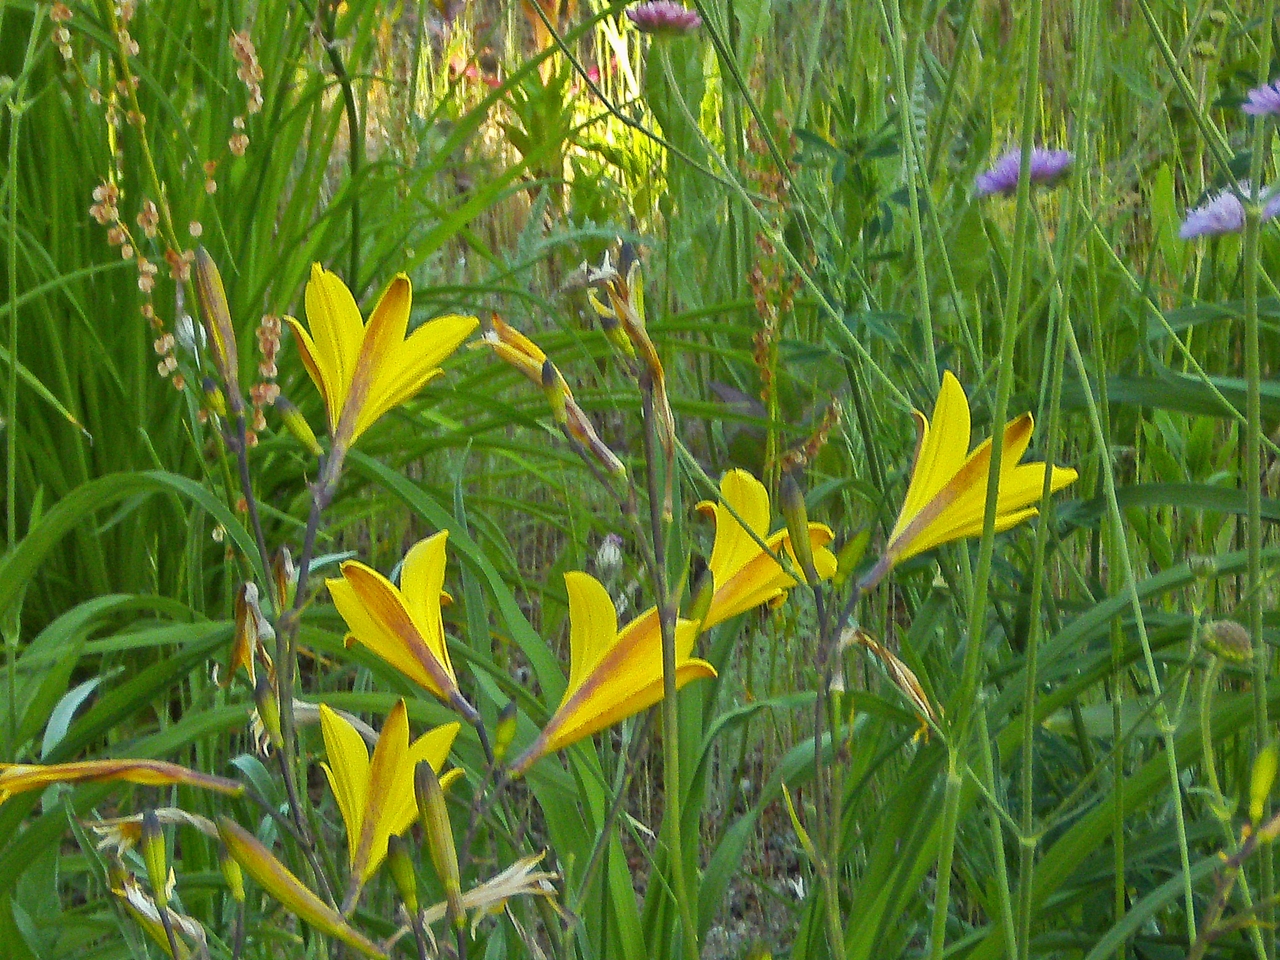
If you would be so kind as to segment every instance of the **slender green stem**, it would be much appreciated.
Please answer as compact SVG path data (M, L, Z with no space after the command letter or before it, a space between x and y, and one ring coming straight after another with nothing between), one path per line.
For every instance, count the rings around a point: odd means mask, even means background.
M676 620L675 600L669 593L666 572L665 534L667 523L662 512L663 492L662 465L666 463L658 438L652 383L645 383L643 404L646 471L654 561L652 573L661 634L663 674L663 762L666 806L664 817L668 842L667 858L672 884L672 891L681 923L683 952L688 960L697 960L699 953L697 926L693 916L685 872L685 851L682 839L682 783L680 772L675 636Z
M1014 926L1014 913L1004 845L1004 839L998 800L995 795L995 772L985 705L978 704L976 721L976 733L979 756L979 778L986 791L990 794L993 811L991 822L992 841L994 846L994 860L997 876L997 892L999 908L999 920L1004 934L1007 955L1013 956L1014 944L1021 944ZM1027 850L1034 853L1035 840L1027 830L1022 830L1018 839L1024 862ZM1025 711L1031 713L1029 706Z
M1263 634L1263 615L1261 486L1262 478L1260 333L1258 303L1259 269L1259 235L1261 227L1261 181L1269 145L1271 127L1269 118L1263 117L1255 122L1251 156L1250 183L1252 194L1246 206L1243 246L1244 324L1244 371L1246 382L1246 417L1244 474L1247 506L1246 543L1247 562L1246 599L1249 632L1253 643L1253 726L1255 749L1260 751L1269 738L1268 685L1272 656ZM1266 844L1260 855L1260 924L1271 930L1275 920L1275 881L1272 845ZM1270 79L1271 29L1275 19L1275 0L1267 0L1259 48L1259 81L1266 82ZM1275 938L1268 938L1267 957L1275 958ZM1269 817L1272 806L1268 803L1263 817Z
M352 193L350 217L351 228L349 270L348 282L358 297L362 282L359 277L361 216L360 191L356 189L364 150L363 133L351 78L337 45L336 30L337 2L332 2L325 7L325 14L322 18L322 37L326 54L342 93L348 129L348 154L349 176L353 189Z
M1164 703L1160 679L1151 646L1134 569L1126 544L1121 539L1110 562L1118 565L1124 582L1124 588L1129 598L1155 709L1154 714L1165 752L1174 804L1175 824L1184 884L1184 897L1188 929L1188 946L1195 941L1195 917L1189 852L1182 798L1182 787L1178 772L1175 731ZM1110 449L1103 433L1097 405L1088 383L1088 370L1079 346L1069 315L1063 315L1063 328L1074 365L1081 380L1089 422L1098 450L1108 456ZM1123 519L1118 503L1110 456L1100 469L1108 513L1116 529L1123 529Z
M943 812L939 842L936 883L930 938L930 960L941 960L944 956L946 927L949 910L949 896L961 791L963 782L958 770L957 749L954 744L948 744L948 768L944 789Z
M887 9L884 0L880 0L879 5L893 59L893 72L895 81L899 128L901 133L903 174L907 184L909 217L914 251L917 288L917 305L925 343L925 381L935 392L939 384L937 353L934 336L929 278L922 226L918 182L922 171L917 149L912 108L915 102L914 91L908 84L908 71L904 37L906 30L902 18L899 0L889 0ZM911 62L915 66L916 43L913 37Z

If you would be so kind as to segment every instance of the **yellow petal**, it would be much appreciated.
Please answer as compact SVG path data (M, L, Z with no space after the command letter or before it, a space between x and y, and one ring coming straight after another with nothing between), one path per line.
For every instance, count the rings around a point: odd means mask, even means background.
M385 814L389 836L399 835L405 832L417 817L418 813L413 784L413 775L418 763L427 760L437 773L443 770L447 757L461 725L456 722L436 727L417 739L409 748L403 769L390 788L385 810Z
M315 343L310 335L294 317L285 317L293 331L301 359L313 382L319 391L325 404L329 429L331 433L335 430L341 410L341 403L338 395L340 388L336 381L325 378L337 376L326 368L322 368L317 360Z
M661 637L655 610L654 615L643 615L626 628L607 658L573 697L564 701L548 725L552 731L544 752L553 752L615 724L663 700ZM695 679L716 677L715 669L704 660L687 658L698 633L697 623L679 619L676 634L677 652L685 651L685 657L676 656L676 689Z
M761 552L758 542L746 531L751 530L759 539L767 538L769 522L769 498L764 485L747 471L736 469L725 473L720 482L721 502L715 506L716 531L709 566L717 585L728 581L747 563ZM745 521L746 529L732 516L725 504L729 505Z
M343 579L327 581L335 605L347 623L352 637L410 678L443 699L448 700L458 689L451 665L440 660L426 642L423 632L404 605L399 591L378 572L356 561L342 563Z
M346 922L340 914L311 891L250 833L224 816L219 818L218 825L219 834L229 853L260 886L298 917L323 933L336 938L369 957L385 958L386 954Z
M322 765L331 786L347 831L350 864L354 871L358 849L364 826L365 812L369 788L369 755L362 737L348 722L326 705L321 704L319 708L322 732L329 764Z
M0 763L0 803L17 794L44 788L56 783L76 784L86 782L120 781L149 786L165 786L184 784L235 796L243 792L243 785L236 781L192 770L166 761L138 759L120 759L70 762L59 764L37 765Z
M946 370L931 422L916 410L914 414L920 434L911 479L901 512L890 538L892 542L915 517L948 483L966 462L971 429L969 404L963 390L952 373Z
M307 319L314 347L312 358L326 385L326 403L335 429L348 394L363 340L364 327L359 310L351 293L339 277L315 263L304 295Z
M570 628L571 670L565 697L570 697L581 686L614 644L618 634L616 607L605 589L594 577L582 572L574 571L565 574L565 584L568 595ZM655 609L653 619L657 622Z
M426 322L405 340L395 342L378 366L376 376L371 385L357 424L357 436L385 413L415 396L428 381L440 375L439 364L454 352L479 324L477 317L450 315Z
M400 573L401 586L400 595L415 625L419 628L424 642L450 675L454 674L445 639L441 609L441 604L447 559L446 550L448 531L444 530L416 543L405 556Z
M397 375L394 353L403 342L408 322L412 297L411 283L405 274L398 274L380 297L364 328L359 354L350 383L350 388L342 415L349 421L343 428L350 431L352 441L367 429L387 408L377 409L377 398L383 378Z
M368 779L368 792L359 846L353 869L360 877L362 883L369 880L386 857L388 841L392 831L389 814L396 805L396 784L402 781L409 769L407 762L408 744L408 719L404 701L399 699L384 722L370 765Z

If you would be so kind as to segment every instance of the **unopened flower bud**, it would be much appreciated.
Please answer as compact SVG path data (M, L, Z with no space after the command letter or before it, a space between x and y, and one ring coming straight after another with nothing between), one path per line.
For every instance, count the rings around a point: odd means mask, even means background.
M1259 825L1264 815L1266 802L1276 778L1278 767L1280 767L1280 749L1275 742L1267 744L1255 759L1251 774L1249 815L1251 823Z
M549 358L542 364L541 378L542 386L552 413L553 418L558 425L562 426L566 425L568 418L566 407L566 399L562 386L562 379L553 362Z
M309 452L318 457L323 454L323 450L314 432L305 418L296 406L283 396L278 396L274 403L274 408L278 411L287 430L306 447Z
M267 676L259 673L255 686L254 697L256 706L260 719L273 747L280 750L283 740L280 724L279 705L275 690Z
M419 907L416 884L416 875L412 858L409 852L408 843L402 836L391 836L388 841L388 850L387 861L390 872L401 900L410 916L416 915Z
M809 524L804 494L792 471L788 471L782 476L780 494L780 506L788 528L791 551L795 558L807 584L817 584L819 580L814 561L809 531Z
M237 903L245 903L245 891L242 872L239 863L232 858L224 844L220 844L218 852L219 865L232 897Z
M155 901L162 910L167 907L168 901L167 881L168 873L164 835L158 818L154 810L148 810L143 814L140 846L146 866Z
M202 386L206 407L221 418L226 416L226 405L225 396L212 377L205 376L202 380Z
M869 528L863 528L848 539L840 549L837 555L837 570L832 582L838 587L842 585L863 560L870 541L871 532Z
M238 356L234 328L221 276L216 265L205 249L199 245L195 255L195 278L198 297L208 334L213 346L214 362L229 392L234 396L239 396L238 367Z
M709 610L715 591L714 577L708 566L696 580L692 600L685 616L689 620L701 623Z
M297 586L297 571L288 548L282 546L272 558L270 573L275 592L276 610L282 612L291 608L294 602Z
M1202 628L1202 638L1207 648L1216 656L1227 661L1239 664L1248 662L1252 656L1252 643L1248 631L1238 622L1226 619L1207 622Z
M439 779L428 761L417 763L414 777L415 795L431 858L438 876L445 889L447 915L455 928L460 929L465 923L465 910L462 902L461 879L447 806Z
M498 716L494 734L493 747L494 758L497 763L501 763L505 757L515 736L517 725L517 704L513 698L503 707Z

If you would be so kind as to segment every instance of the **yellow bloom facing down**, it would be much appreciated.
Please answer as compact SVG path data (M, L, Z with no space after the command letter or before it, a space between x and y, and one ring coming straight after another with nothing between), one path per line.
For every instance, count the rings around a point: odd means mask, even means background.
M701 627L704 631L757 606L779 599L798 582L756 541L764 541L773 553L786 552L793 565L797 564L786 528L769 535L770 507L768 494L762 483L745 470L735 469L722 476L720 503L705 501L697 505L700 511L714 516L716 527L712 553L708 566L714 582L714 593ZM836 559L827 546L833 539L831 528L819 523L809 523L808 527L815 568L821 579L831 578L836 568ZM730 512L729 507L747 524L745 528Z
M0 803L19 793L43 789L55 783L77 784L87 782L121 781L150 786L190 785L231 795L243 793L243 785L236 781L196 771L161 760L122 759L89 761L42 765L0 763Z
M351 875L351 901L374 874L386 856L389 837L403 833L418 816L412 781L416 764L426 759L435 771L441 770L460 725L453 723L437 727L410 744L406 707L401 699L388 715L371 757L358 730L323 703L319 708L328 764L323 766L347 829Z
M401 568L401 589L375 570L355 560L341 564L342 577L325 581L334 603L348 626L347 646L358 641L396 669L458 710L472 724L478 719L475 710L460 694L447 648L440 605L445 570L447 530L419 542L407 554Z
M476 317L449 315L426 322L406 338L412 297L411 282L403 273L396 276L381 297L365 325L351 292L337 276L315 263L304 295L309 331L293 318L287 318L295 335L305 367L324 398L331 435L344 445L351 443L387 411L413 397L425 383L441 373L439 366L479 325Z
M931 420L918 411L913 411L919 435L911 478L904 503L881 561L865 580L872 582L894 564L950 541L982 535L990 464L991 439L985 441L970 453L970 411L967 398L954 375L946 371ZM1037 515L1047 469L1051 471L1050 488L1056 492L1078 479L1076 470L1038 462L1019 464L1029 445L1033 429L1033 419L1028 412L1005 425L995 523L997 533Z
M615 605L602 585L587 573L571 572L564 575L569 603L571 664L567 688L557 710L533 744L512 764L512 775L520 776L540 757L563 748L655 704L663 698L663 678L660 625L656 607L639 616L619 631ZM690 657L698 632L697 622L680 619L676 625L676 683L678 688L695 679L716 677L716 671L708 662Z

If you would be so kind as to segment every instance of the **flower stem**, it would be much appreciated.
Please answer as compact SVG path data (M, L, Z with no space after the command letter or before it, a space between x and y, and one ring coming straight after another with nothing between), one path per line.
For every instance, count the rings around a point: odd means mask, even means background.
M1261 750L1269 735L1268 684L1272 655L1263 635L1261 480L1262 460L1260 391L1261 379L1259 315L1258 306L1261 181L1264 157L1269 152L1270 118L1262 117L1256 120L1252 145L1250 178L1252 194L1246 207L1243 243L1244 325L1244 371L1246 382L1246 417L1244 473L1246 492L1247 517L1246 534L1247 567L1246 596L1249 632L1253 646L1253 721L1255 750ZM1258 919L1265 929L1271 929L1275 919L1275 881L1272 848L1268 843L1261 852L1260 913ZM1259 45L1260 81L1267 82L1271 65L1271 27L1275 18L1275 0L1267 0ZM1267 938L1267 957L1275 958L1275 938ZM1270 802L1264 806L1264 819L1270 817Z
M659 465L665 463L658 440L652 383L644 383L643 415L646 471L654 561L652 571L661 634L663 673L663 693L662 710L663 724L664 782L666 786L667 860L683 934L681 939L683 951L688 960L697 960L699 953L697 928L692 914L684 867L685 853L681 835L682 807L682 783L680 775L675 636L676 616L675 600L669 594L666 572L665 534L667 523L663 516L662 505L663 479Z

